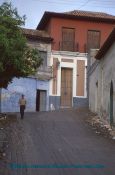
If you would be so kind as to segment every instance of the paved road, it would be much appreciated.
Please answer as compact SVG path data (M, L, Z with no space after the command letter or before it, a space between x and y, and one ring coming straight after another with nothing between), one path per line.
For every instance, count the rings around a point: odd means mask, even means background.
M88 117L89 113L87 110L62 110L55 112L56 111L51 112L31 113L26 113L24 120L20 120L18 115L18 122L12 124L10 134L10 142L7 155L7 168L3 175L115 175L115 142L103 137L96 134L89 125L85 122L85 118ZM23 168L11 168L9 165L11 162L19 165L27 165ZM34 168L26 167L31 165L44 166L44 168ZM97 164L106 166L103 168L94 168L92 167ZM52 167L45 167L52 164ZM86 165L90 165L90 168L86 167ZM79 166L77 167L72 167L72 165Z

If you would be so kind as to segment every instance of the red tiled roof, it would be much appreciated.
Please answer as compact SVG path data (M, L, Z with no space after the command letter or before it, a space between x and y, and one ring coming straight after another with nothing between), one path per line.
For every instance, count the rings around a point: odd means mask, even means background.
M69 19L80 20L94 21L101 22L111 23L115 24L115 16L105 13L101 12L97 12L87 11L73 10L75 11L65 12L64 13L50 12L46 11L42 17L40 22L37 27L37 29L42 30L43 30L49 21L52 17L63 18Z
M73 10L75 11L65 12L65 14L67 14L77 16L90 17L100 18L105 19L103 18L108 19L115 19L115 16L105 13L101 12L97 12L87 11Z
M99 60L102 59L102 58L106 53L113 43L114 41L115 43L115 28L114 28L107 39L102 46L96 55L95 58Z
M37 39L42 40L46 41L44 40L48 41L52 41L53 40L49 35L49 34L44 31L37 30L31 29L27 29L23 28L22 31L24 35L28 38Z

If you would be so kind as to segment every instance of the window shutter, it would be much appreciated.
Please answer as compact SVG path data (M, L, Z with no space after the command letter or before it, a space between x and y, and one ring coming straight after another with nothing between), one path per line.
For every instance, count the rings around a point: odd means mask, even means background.
M75 43L75 29L66 28L62 28L62 45L61 49L64 51L74 51Z
M88 30L87 43L88 53L90 50L91 49L99 49L100 47L100 31L98 31Z

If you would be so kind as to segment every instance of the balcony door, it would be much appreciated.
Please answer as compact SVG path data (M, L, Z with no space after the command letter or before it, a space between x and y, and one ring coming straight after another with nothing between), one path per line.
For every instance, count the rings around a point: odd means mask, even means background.
M62 39L61 46L61 50L66 51L74 51L75 45L75 29L71 28L62 28Z

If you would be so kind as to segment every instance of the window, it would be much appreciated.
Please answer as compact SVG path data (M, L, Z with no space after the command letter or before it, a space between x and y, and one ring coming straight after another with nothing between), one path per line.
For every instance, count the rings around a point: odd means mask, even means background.
M67 28L63 27L62 30L62 39L61 46L61 50L66 51L74 51L75 45L75 29L69 28Z
M90 49L99 49L100 47L100 40L101 32L100 31L92 30L88 30L87 39L87 50L89 53Z
M45 51L39 51L40 56L43 60L43 64L39 67L41 68L45 68L47 65L47 52Z

